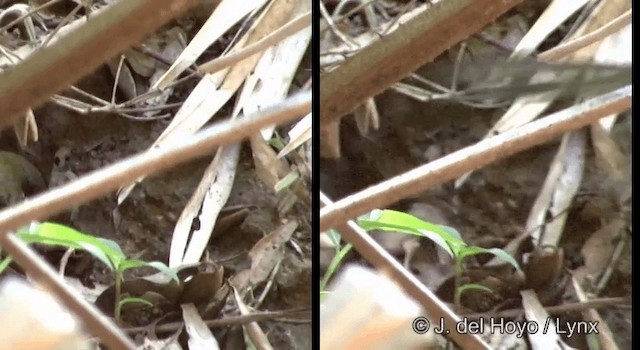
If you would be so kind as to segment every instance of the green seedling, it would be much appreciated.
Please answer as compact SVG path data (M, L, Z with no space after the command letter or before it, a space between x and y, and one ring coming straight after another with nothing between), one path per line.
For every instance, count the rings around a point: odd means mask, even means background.
M114 272L114 287L115 291L114 312L115 319L119 322L122 305L134 302L146 304L151 304L142 298L122 298L121 288L123 280L123 275L126 270L141 267L151 267L164 273L179 283L178 277L175 271L171 269L161 262L147 262L135 259L128 259L118 244L114 241L89 235L63 225L47 222L42 223L34 223L17 231L17 236L28 243L36 243L53 246L57 246L86 251L109 267ZM0 264L0 274L11 261L11 257L6 257Z
M353 246L349 243L342 245L341 240L340 234L335 230L331 230L327 233L335 248L335 253L320 283L321 299L325 292L328 282L335 273L336 270L341 266L342 262Z
M391 210L375 210L370 213L363 216L358 219L358 225L367 231L372 230L380 230L427 237L449 254L455 262L455 272L454 281L455 285L454 304L459 310L461 303L460 303L462 292L469 290L480 290L491 292L489 288L475 284L471 284L461 285L461 279L464 272L464 259L471 256L475 255L488 253L496 256L507 262L519 271L520 268L516 260L502 249L494 248L489 249L469 245L463 241L458 231L451 227L429 223L409 214L403 212Z
M121 310L124 305L129 304L135 303L136 304L142 304L148 307L152 307L153 305L152 303L147 300L143 298L133 297L124 297L126 298L121 298L121 299L116 307L117 309ZM120 313L120 311L117 312Z
M300 179L300 175L297 171L293 170L294 171L291 171L285 176L276 183L274 187L275 192L278 193L284 190L285 189L289 189L294 183Z
M275 133L274 132L274 136L270 139L268 140L268 144L275 148L275 149L279 151L283 149L285 146L285 141L281 138L279 134Z

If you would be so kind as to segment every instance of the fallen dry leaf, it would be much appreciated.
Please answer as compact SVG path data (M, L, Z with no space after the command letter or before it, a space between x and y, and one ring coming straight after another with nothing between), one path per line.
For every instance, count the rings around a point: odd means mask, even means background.
M230 282L237 290L244 290L247 286L254 285L263 281L268 277L271 271L283 257L284 253L282 249L284 244L289 240L298 226L297 221L291 221L280 226L257 242L248 254L251 260L251 267L243 271L232 277Z

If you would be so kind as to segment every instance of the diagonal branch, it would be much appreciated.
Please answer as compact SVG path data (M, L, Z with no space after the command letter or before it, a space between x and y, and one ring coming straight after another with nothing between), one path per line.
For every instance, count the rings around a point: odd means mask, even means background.
M409 75L422 65L431 61L451 47L475 33L521 1L519 0L437 0L424 11L394 31L368 46L333 70L321 76L320 99L320 120L323 125L336 120L352 111L370 97L377 95L397 81Z
M468 172L482 167L501 159L555 138L566 132L578 129L593 123L602 117L628 110L631 106L632 89L630 85L588 100L578 105L565 109L523 126L492 137L455 152L428 164L421 166L338 201L332 205L322 208L320 212L320 230L324 231L343 225L346 221L375 209L387 207L401 199L405 198L434 186L456 178Z
M108 59L141 40L145 36L188 8L200 2L196 0L121 0L100 10L85 23L53 43L31 55L20 64L0 74L0 105L4 109L0 119L0 128L8 126L14 118L30 108L34 108L47 100L50 96L74 83L84 76L92 72Z
M336 228L343 238L353 246L365 259L379 270L387 274L412 298L419 303L430 318L444 320L444 324L456 324L461 320L422 283L413 275L409 272L368 234L353 221L349 221ZM477 334L452 332L446 335L458 344L463 349L488 349L488 346ZM334 203L324 194L320 192L320 199L323 205L330 206Z
M259 132L267 126L280 124L308 114L311 108L311 92L303 92L286 100L279 104L247 117L216 124L193 136L193 138L171 148L160 148L151 152L147 151L81 177L74 181L8 208L0 212L0 244L28 273L46 286L71 310L81 317L90 330L99 337L112 349L134 349L133 345L109 320L100 315L94 307L75 295L74 291L31 249L10 232L32 220L40 220L105 194L142 176L146 176L193 158L211 153L214 148L223 144L237 142Z

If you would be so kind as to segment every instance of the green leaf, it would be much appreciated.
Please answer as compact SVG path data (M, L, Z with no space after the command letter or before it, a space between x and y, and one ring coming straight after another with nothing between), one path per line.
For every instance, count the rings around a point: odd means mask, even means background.
M336 251L338 251L340 248L341 238L340 233L335 230L331 229L326 233L330 240L334 245L336 247Z
M325 290L327 284L331 277L335 272L340 265L342 261L347 254L352 248L352 244L348 243L341 248L340 248L334 256L327 269L320 283L320 290L321 292Z
M274 189L276 193L280 193L282 190L290 188L292 184L294 184L300 177L299 173L296 171L291 171L281 179L275 184Z
M270 145L275 148L279 151L285 146L284 142L280 137L279 135L275 135L268 141L269 145Z
M122 262L118 268L119 271L124 271L128 269L140 267L150 267L160 271L160 272L164 273L170 277L178 283L180 282L177 274L174 269L170 268L163 263L158 261L150 262L141 261L141 260L132 259L130 260L126 260Z
M375 209L370 212L359 217L358 220L378 221L381 216L382 218L383 212L383 211L379 209Z
M449 226L443 225L438 225L439 227L450 235L456 238L460 241L463 242L463 240L460 233L454 228Z
M0 263L0 275L6 269L13 260L10 256L6 256Z
M457 255L456 250L452 249L452 246L442 237L436 233L428 230L419 230L419 231L423 237L424 236L428 238L432 241L439 246L453 258Z
M29 243L39 243L49 245L85 250L104 263L112 269L118 262L124 258L124 255L120 249L114 250L111 246L104 244L101 239L88 235L66 226L48 222L43 223L36 223L24 228L18 229L18 236L22 239Z
M488 249L476 246L465 246L460 249L459 254L459 259L463 259L467 257L476 255L489 253Z
M459 287L456 291L457 295L458 293L458 299L462 294L462 293L468 290L479 290L484 291L489 293L493 293L493 291L489 288L483 285L471 283L467 284L465 284Z
M176 283L180 283L179 277L178 276L175 270L169 267L163 263L162 262L154 261L156 262L151 262L147 263L148 266L156 269L164 273L173 279Z
M144 261L133 259L129 260L125 260L118 266L117 267L119 271L124 271L129 269L147 266L147 263Z
M125 255L118 243L112 240L107 239L105 238L97 237L97 239L105 245L112 251L114 255L120 255L121 257L125 257Z
M438 225L427 222L409 214L403 212L391 210L382 210L381 213L372 214L369 218L362 218L358 220L358 224L366 230L378 229L388 231L397 231L422 236L421 230L434 232L442 237L445 241L453 243L460 243L461 239L450 233ZM375 214L376 219L372 220Z
M521 271L520 267L518 263L512 256L502 249L498 248L490 248L492 249L487 249L487 252L492 254L505 261L512 265L515 269Z
M474 255L483 254L490 254L494 255L512 265L515 269L520 270L519 264L517 262L513 257L503 250L498 248L492 248L488 249L475 246L467 246L462 248L460 252L460 259L464 259L466 257Z
M151 302L143 298L135 297L125 297L120 300L118 306L120 309L123 305L131 303L136 303L143 304L147 306L152 307L153 305Z
M91 254L93 256L101 261L113 270L113 266L117 263L113 261L105 254L105 252L98 247L88 243L84 242L79 242L80 249L84 250Z
M367 231L376 229L380 230L410 234L427 237L437 244L452 256L457 252L452 249L465 245L464 241L461 240L460 235L455 229L445 226L436 225L422 220L412 215L403 212L391 210L375 210L370 213L358 219L358 224Z

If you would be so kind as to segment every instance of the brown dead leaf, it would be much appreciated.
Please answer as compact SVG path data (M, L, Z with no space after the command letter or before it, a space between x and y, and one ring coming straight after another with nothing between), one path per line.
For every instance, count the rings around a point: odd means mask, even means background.
M254 285L263 281L268 277L271 271L282 258L284 254L282 247L291 237L298 226L297 221L291 221L282 225L267 235L257 242L248 254L251 260L251 267L243 271L232 277L230 282L232 286L239 290L243 290L250 285Z
M528 287L538 292L548 288L553 284L557 282L563 271L564 255L562 249L552 246L540 247L532 254L528 263L524 268Z
M291 171L282 158L278 158L277 153L264 140L260 134L256 134L250 138L251 145L256 173L259 178L270 188L277 192L277 186L281 180L287 176ZM311 203L311 199L309 191L300 181L294 181L290 187L298 198L305 203Z
M278 181L286 175L290 171L282 159L278 159L275 151L263 139L258 133L250 138L251 145L256 174L260 180L270 188L274 188Z
M183 292L180 301L181 304L190 303L197 305L207 301L210 297L211 293L219 289L223 283L224 270L223 266L219 266L210 272L203 272L194 276L185 283Z
M581 249L581 253L584 259L584 265L588 274L596 277L606 270L609 265L614 252L615 247L617 243L615 239L626 225L625 221L621 219L615 219L592 234L587 240Z

